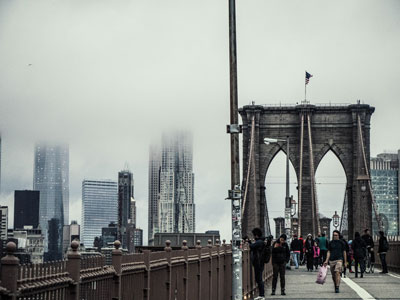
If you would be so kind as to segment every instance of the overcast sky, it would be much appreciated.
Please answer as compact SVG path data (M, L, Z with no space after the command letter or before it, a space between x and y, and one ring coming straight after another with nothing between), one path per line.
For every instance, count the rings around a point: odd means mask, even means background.
M32 188L34 142L40 140L56 140L68 142L70 146L70 219L81 219L81 183L84 178L117 178L117 173L128 163L135 179L135 195L138 203L139 225L147 232L148 149L151 142L160 140L161 132L175 128L192 129L194 140L195 201L197 206L196 229L200 232L211 229L220 229L224 238L230 239L230 204L225 200L230 184L229 136L224 132L229 120L228 0L115 0L0 0L0 129L2 133L2 191L0 204L13 207L13 190ZM308 89L308 98L313 103L355 103L357 99L376 107L372 120L371 151L373 155L386 150L397 150L400 145L398 118L400 105L400 1L348 1L291 1L237 0L238 79L240 107L253 101L257 104L296 103L304 98L304 69L313 74ZM331 216L335 210L341 210L344 192L344 172L334 155L329 155L321 164L317 172L318 196L322 213ZM267 178L271 189L268 200L271 218L283 215L284 185L284 156L281 152L273 162ZM296 184L293 176L292 194Z

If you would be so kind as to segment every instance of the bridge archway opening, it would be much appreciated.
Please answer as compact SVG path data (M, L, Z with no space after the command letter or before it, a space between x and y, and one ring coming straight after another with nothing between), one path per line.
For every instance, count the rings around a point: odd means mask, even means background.
M284 218L286 187L286 154L284 151L280 150L275 156L268 167L265 179L265 193L268 212L268 216L272 235L276 238L276 228L274 219L279 217ZM289 196L293 195L294 200L298 201L298 194L297 185L298 185L296 173L291 161L289 159L289 184L290 190Z
M347 182L345 171L342 164L334 152L330 150L324 155L317 168L315 176L319 211L321 217L326 217L331 219L335 212L342 218L342 211ZM331 223L329 235L331 237L331 232L335 229L333 225L333 219ZM321 231L323 231L323 222L320 223Z

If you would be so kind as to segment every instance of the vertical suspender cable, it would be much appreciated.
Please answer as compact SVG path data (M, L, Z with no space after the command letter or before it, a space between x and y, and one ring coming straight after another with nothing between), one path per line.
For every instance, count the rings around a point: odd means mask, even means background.
M361 149L365 170L366 174L368 178L368 185L371 197L373 208L375 213L375 217L378 224L379 231L383 231L383 225L381 219L379 215L378 210L373 192L372 187L371 180L368 168L364 146L363 135L361 127L361 121L360 116L358 113L357 118L358 126L360 142Z
M302 185L303 157L303 149L304 129L304 115L305 114L301 113L300 132L300 157L299 176L298 197L298 236L302 235L301 228L301 220L302 214L301 216L302 208Z
M254 136L255 120L255 116L253 116L252 119L251 131L250 138L250 146L248 158L248 164L247 169L245 186L243 200L242 210L242 214L243 216L246 206L247 197L248 191L248 187L249 183L250 175L252 164L254 149Z

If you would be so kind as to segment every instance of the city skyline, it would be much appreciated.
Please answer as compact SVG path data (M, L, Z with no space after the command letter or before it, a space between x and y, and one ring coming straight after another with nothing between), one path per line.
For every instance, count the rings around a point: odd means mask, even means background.
M56 2L49 6L45 1L2 1L0 5L0 43L7 46L0 49L0 100L2 143L1 164L1 204L12 208L14 190L32 189L33 146L36 141L46 138L61 140L70 144L70 201L71 219L80 220L82 178L114 178L123 163L128 162L135 174L139 226L147 231L148 147L165 130L172 128L191 129L194 137L194 172L196 176L196 230L205 232L211 224L221 230L221 236L229 241L231 234L229 201L225 201L229 187L229 137L226 133L226 126L229 122L229 104L228 31L226 3L209 0L164 3L131 2L117 4L102 0L90 3ZM293 4L283 1L272 5L267 1L256 0L249 3L238 3L237 11L238 73L239 107L254 102L258 104L294 104L304 99L304 69L313 75L307 87L307 98L313 103L355 103L358 99L377 108L371 121L371 157L387 149L399 149L400 137L387 135L398 128L397 116L400 74L394 62L398 61L400 50L398 16L400 8L397 1L376 2L367 0L325 4L320 1ZM342 206L333 204L343 201L344 187L336 184L345 180L340 164L334 157L326 157L317 172L325 183L317 186L322 213L329 217ZM283 215L284 192L278 172L284 164L277 155L277 173L271 172L271 179L276 179L269 189L274 196L269 209Z

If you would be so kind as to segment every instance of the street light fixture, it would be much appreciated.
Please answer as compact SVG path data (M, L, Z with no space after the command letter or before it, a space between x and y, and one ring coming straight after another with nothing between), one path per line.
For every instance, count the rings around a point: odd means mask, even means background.
M293 199L293 195L291 198L291 217L294 217L296 213L297 209L297 204L296 200Z
M333 225L335 228L336 231L339 225L340 217L337 213L337 211L335 211L335 213L332 217Z
M264 138L264 143L267 145L274 143L282 142L286 142L286 188L285 207L285 233L287 237L287 239L290 239L291 235L291 199L289 196L290 192L289 185L289 136L287 136L286 141L285 139L269 138Z

